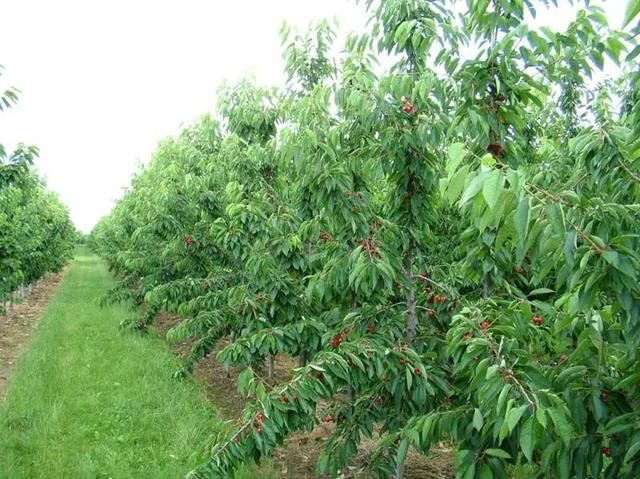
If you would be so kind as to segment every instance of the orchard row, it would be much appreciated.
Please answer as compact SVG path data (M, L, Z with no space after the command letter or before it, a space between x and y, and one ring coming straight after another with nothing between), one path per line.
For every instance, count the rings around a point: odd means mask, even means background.
M527 20L547 1L469 0L460 14L450 1L368 0L372 32L350 36L340 57L331 56L334 33L326 22L303 35L284 29L283 40L288 85L280 90L262 88L246 81L220 90L217 116L208 116L162 144L113 211L94 230L91 241L121 278L108 299L144 303L142 318L123 326L144 331L161 309L179 314L183 320L167 334L170 341L191 340L193 347L179 375L187 374L196 362L213 351L224 365L243 367L237 384L252 399L242 420L214 439L210 460L191 475L200 478L231 477L238 464L268 456L292 434L326 424L330 433L318 463L319 471L336 478L355 456L364 438L375 437L376 447L367 458L368 476L401 478L409 449L425 454L443 439L456 445L454 466L458 477L633 478L640 476L640 434L638 411L640 320L639 254L640 178L640 109L633 22L639 2L630 2L627 32L610 30L602 10L586 4L565 32L529 28ZM270 374L274 356L298 357L299 366L285 382L276 384ZM588 81L594 69L602 68L605 59L621 64L621 78L595 85ZM394 63L386 72L378 65Z
M31 165L38 152L36 147L20 145L13 151L8 153L0 143L0 312L3 311L5 303L13 299L13 293L20 288L31 284L48 272L57 271L70 259L78 235L69 217L68 211L55 194L47 191L44 183ZM7 89L0 97L0 111L10 107L17 101L17 90Z

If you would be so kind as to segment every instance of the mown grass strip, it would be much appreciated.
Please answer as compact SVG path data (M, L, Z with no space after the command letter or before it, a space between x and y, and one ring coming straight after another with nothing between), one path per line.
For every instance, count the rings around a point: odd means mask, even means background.
M82 249L77 254L75 262L40 322L31 345L23 355L5 401L0 404L0 478L181 478L202 459L208 435L222 426L200 385L191 380L177 381L171 377L179 362L160 338L120 333L117 327L123 316L136 313L125 306L98 307L96 301L113 282L112 276L98 258ZM257 477L251 472L244 472L243 477Z

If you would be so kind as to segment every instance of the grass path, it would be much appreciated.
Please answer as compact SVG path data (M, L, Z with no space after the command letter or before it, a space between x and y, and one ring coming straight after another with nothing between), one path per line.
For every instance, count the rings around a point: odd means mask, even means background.
M175 381L171 377L179 362L160 338L119 333L118 325L123 316L136 313L124 306L98 307L95 301L115 282L103 263L84 249L80 249L73 265L37 327L33 342L23 355L4 402L0 402L0 479L42 478L51 479L145 478L164 479L180 478L201 459L202 447L208 435L221 425L207 400L201 386L193 381Z

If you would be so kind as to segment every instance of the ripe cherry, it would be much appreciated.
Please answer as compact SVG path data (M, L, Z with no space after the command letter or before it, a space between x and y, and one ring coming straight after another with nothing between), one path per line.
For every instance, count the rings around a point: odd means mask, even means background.
M609 396L608 392L603 390L600 394L600 399L603 401L607 401L609 397Z
M256 420L258 423L262 423L263 422L265 417L263 413L261 412L256 415Z
M333 422L333 416L329 415L328 415L321 420L325 423L329 423Z
M184 242L189 246L193 244L193 238L191 236L187 236L184 238Z
M490 324L489 322L485 320L486 321L482 321L480 326L481 326L482 329L485 330L489 329L491 325Z
M506 153L505 149L503 147L500 143L492 143L487 146L487 151L493 155L497 157L501 157L505 155Z
M536 326L542 325L544 321L543 318L537 315L535 316L533 316L532 320L533 324L538 325Z
M602 454L606 457L611 457L612 454L610 448L606 447L603 447L602 450Z
M407 103L402 107L402 111L406 113L413 113L414 111L414 106L411 104Z
M317 372L316 377L318 380L322 380L324 376L322 372L318 371L320 372Z
M399 362L400 365L403 366L407 364L407 361L404 359L400 359Z
M420 369L416 367L415 369L414 367L414 374L417 376L421 376L422 373Z
M437 295L434 297L434 301L437 302L441 303L445 302L447 298L445 296Z

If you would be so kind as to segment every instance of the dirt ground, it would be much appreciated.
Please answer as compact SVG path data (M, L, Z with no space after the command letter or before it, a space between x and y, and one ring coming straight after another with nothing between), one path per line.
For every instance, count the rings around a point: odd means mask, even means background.
M5 316L0 316L0 400L3 399L21 353L28 344L38 321L42 315L52 297L56 291L68 269L66 268L61 272L48 274L39 281L25 297L21 303L12 305Z
M315 472L316 462L330 433L330 425L322 424L309 433L298 433L291 436L285 443L283 447L276 450L274 454L276 465L284 479L316 479L320 477ZM238 394L236 379L240 370L225 371L221 363L215 360L215 353L225 344L226 340L221 340L216 351L199 362L194 369L194 375L205 384L207 396L226 419L240 418L247 399ZM444 445L432 448L432 453L427 457L410 450L405 465L405 479L455 479L453 464L454 451ZM341 475L339 479L364 479L370 477L366 472L367 458L376 446L375 438L362 441L359 454ZM297 364L294 358L277 356L274 363L274 382L278 383L287 379ZM179 317L163 312L156 316L154 324L159 334L164 335L170 328L178 323ZM184 357L190 349L190 342L184 342L171 346L179 356Z

